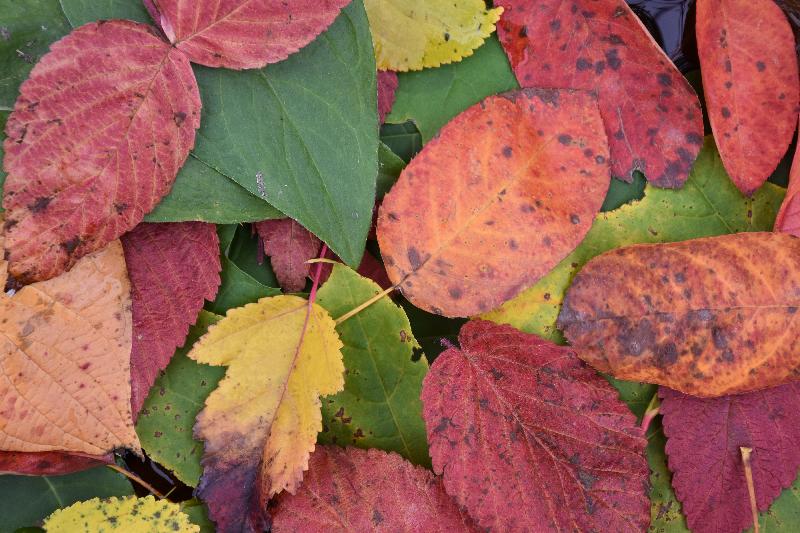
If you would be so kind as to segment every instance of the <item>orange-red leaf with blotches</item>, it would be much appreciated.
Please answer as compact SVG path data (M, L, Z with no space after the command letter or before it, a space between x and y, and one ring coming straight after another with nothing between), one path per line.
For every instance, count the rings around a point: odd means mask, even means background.
M270 257L270 264L282 289L287 292L297 292L302 291L306 284L306 278L309 274L310 264L306 261L316 258L319 253L321 242L316 236L291 218L258 221L253 226L263 244L264 253Z
M377 228L378 240L389 278L415 306L446 316L469 316L492 309L537 281L578 245L585 235L601 205L610 181L607 142L595 96L585 91L525 89L485 99L457 116L410 162L380 206Z
M52 45L50 52L41 58L22 87L6 126L4 169L8 173L4 188L3 206L6 210L6 243L10 274L24 284L53 277L70 268L80 257L99 249L135 226L169 191L177 173L192 148L200 118L200 97L193 73L185 56L158 37L153 27L128 21L117 20L88 23Z
M794 235L800 237L800 196L797 194L800 193L800 149L797 149L792 163L787 191L774 225L774 230L793 234Z
M800 86L794 36L786 16L773 0L704 0L697 3L696 36L708 115L724 166L733 181L745 195L750 195L766 181L784 155L792 139L797 121Z
M454 501L445 493L440 480L423 468L412 464L397 454L374 449L342 448L335 446L317 446L309 461L309 469L297 494L282 493L276 500L272 511L273 521L272 532L299 533L373 531L401 531L411 533L430 533L469 532L475 530L471 520L460 512Z
M442 475L446 491L487 531L644 531L650 521L650 506L647 494L649 469L644 454L646 442L636 424L635 418L605 379L581 362L572 350L504 325L478 320L465 323L459 334L460 349L453 347L438 355L424 381L421 397L434 472Z
M600 109L608 136L614 176L629 182L634 171L640 170L655 186L677 188L682 186L703 143L703 124L699 101L691 87L623 0L499 0L495 5L502 6L504 11L498 24L498 33L519 82L524 87L562 87L598 91Z
M282 60L308 44L328 27L351 0L152 0L146 3L151 14L171 43L194 63L212 67L239 69L259 68Z
M599 370L620 379L660 384L694 396L715 397L772 387L800 378L800 323L797 319L800 302L800 239L785 233L740 233L667 244L635 245L610 251L589 261L575 277L565 298L558 322L567 339L582 359Z

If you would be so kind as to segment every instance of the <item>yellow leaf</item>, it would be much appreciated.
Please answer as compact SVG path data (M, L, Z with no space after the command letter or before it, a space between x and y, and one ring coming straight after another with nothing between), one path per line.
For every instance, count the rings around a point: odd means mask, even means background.
M342 345L335 330L335 323L325 310L315 304L309 309L307 300L294 296L274 296L231 310L196 343L189 354L190 358L206 364L228 366L225 377L208 399L196 422L195 435L206 442L203 459L204 473L198 488L200 495L209 506L211 516L221 530L239 530L249 510L256 506L262 511L271 496L285 489L293 492L298 487L322 425L319 396L333 394L343 388Z
M76 503L68 507L56 511L45 519L43 527L49 533L93 533L101 531L118 531L124 533L159 533L163 532L194 533L201 531L199 526L192 524L187 515L182 512L179 505L165 500L157 500L152 496L141 498L131 496L122 498L113 497L106 500L94 499Z
M113 241L106 248L80 259L71 270L55 278L23 287L12 296L0 292L0 450L26 452L66 451L100 455L121 447L141 450L133 425L130 401L131 304L129 283L122 247L119 241ZM5 286L6 262L0 263L0 282ZM0 235L0 250L4 240Z
M502 8L487 9L484 0L364 0L373 37L378 68L399 71L418 70L458 61L472 54L493 31L502 12Z

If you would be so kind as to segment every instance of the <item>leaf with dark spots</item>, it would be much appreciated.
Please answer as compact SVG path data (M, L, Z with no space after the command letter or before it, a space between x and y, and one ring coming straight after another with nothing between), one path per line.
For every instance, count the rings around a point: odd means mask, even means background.
M672 483L692 531L696 533L739 532L753 525L740 447L752 448L752 472L758 509L764 511L796 478L800 464L800 449L796 446L800 438L800 384L787 384L762 391L710 399L695 398L663 387L659 390L664 431L667 437L666 451L673 476Z
M442 487L442 482L427 470L413 465L397 454L373 449L341 448L334 446L318 446L309 461L309 470L302 485L295 495L284 493L276 499L271 510L273 520L272 531L276 533L298 533L374 531L402 531L412 533L431 533L469 532L476 531L470 519L461 512Z
M160 371L166 367L176 348L183 344L190 327L195 321L206 300L213 301L219 288L221 268L218 237L214 225L201 222L184 222L157 224L143 223L121 238L131 285L133 340L131 355L131 398L132 410L135 418Z
M736 185L746 195L752 194L773 172L789 146L797 124L800 84L792 30L784 14L773 0L705 0L697 3L697 43L708 115L725 167Z
M448 316L467 316L492 309L542 277L581 241L600 207L610 181L607 143L594 96L582 91L526 89L487 98L450 122L403 171L398 181L384 199L379 212L377 234L389 277L416 306ZM587 159L582 152L588 148L602 159ZM567 136L571 140L566 146L556 140ZM458 288L459 298L451 297L452 288ZM508 246L512 236L517 247Z
M714 397L772 387L800 378L796 369L800 364L800 325L796 320L800 297L800 277L792 267L800 261L800 239L784 233L740 233L674 243L632 246L611 251L592 259L576 276L565 298L557 324L581 358L596 368L617 378L661 384L694 396Z
M609 140L613 176L630 182L634 171L641 170L650 182L659 187L680 188L686 179L701 145L687 141L688 135L699 139L703 133L702 115L698 98L688 83L659 47L623 0L575 0L571 2L556 0L499 0L496 4L505 8L498 25L498 33L519 82L524 87L562 87L591 90L598 92L600 110ZM645 135L649 128L657 129L653 136ZM681 157L680 149L689 154L688 158ZM521 27L528 28L524 35L518 31Z
M387 114L391 112L392 107L395 100L395 95L398 85L398 79L397 74L393 71L379 71L377 75L377 98L379 122L382 124Z
M596 531L641 531L647 527L650 515L647 494L648 467L644 454L646 442L635 425L635 417L617 397L617 392L602 378L581 362L571 349L555 345L538 337L484 321L472 321L463 326L458 338L462 348L450 348L437 357L423 383L422 401L434 471L443 476L445 489L485 530L518 531L565 530Z
M253 226L263 244L264 253L270 257L272 268L281 287L287 292L297 292L302 291L306 284L306 278L309 274L310 266L307 261L316 257L319 253L321 242L318 238L294 220L285 217L285 219L269 220L258 222Z
M23 284L48 279L70 268L80 257L99 249L134 226L167 194L194 141L200 118L200 97L191 67L184 56L159 38L152 27L125 20L83 25L53 45L21 87L20 94L6 125L4 169L8 174L4 186L3 206L15 224L5 234L10 273ZM175 108L186 115L180 126L172 119ZM131 207L120 212L121 204Z

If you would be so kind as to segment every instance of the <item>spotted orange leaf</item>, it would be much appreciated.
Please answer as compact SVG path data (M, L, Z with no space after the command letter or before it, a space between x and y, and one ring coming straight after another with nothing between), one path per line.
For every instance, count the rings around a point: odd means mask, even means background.
M4 169L8 174L4 188L3 206L6 210L6 245L11 275L23 284L50 278L70 268L79 258L102 247L136 225L170 189L176 175L193 145L200 117L200 99L194 75L185 56L158 37L152 27L128 21L100 21L84 25L52 45L51 51L40 60L24 83L6 126Z
M697 43L708 114L723 163L732 180L744 194L750 195L770 176L785 153L792 139L797 121L800 90L794 35L786 17L773 0L702 0L697 3Z
M713 397L771 387L800 378L800 322L796 321L800 304L800 278L796 266L800 261L800 239L785 233L741 233L668 244L637 245L610 251L593 259L577 274L565 298L558 324L580 357L599 370L621 379L658 383L694 396Z
M410 301L423 309L449 316L467 316L493 309L542 277L581 242L600 207L610 182L607 141L594 95L581 91L527 89L488 98L457 116L405 168L391 191L385 196L378 217L377 234L388 275Z

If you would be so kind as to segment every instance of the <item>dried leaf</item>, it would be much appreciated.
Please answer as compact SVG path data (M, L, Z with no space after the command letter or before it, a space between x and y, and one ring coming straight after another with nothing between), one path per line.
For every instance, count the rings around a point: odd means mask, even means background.
M349 0L286 0L279 2L272 0L230 0L223 2L215 0L198 0L188 3L177 0L153 0L145 5L171 43L194 63L212 67L223 67L231 69L247 69L263 67L268 64L279 62L308 44L329 26Z
M410 533L449 532L468 532L474 530L471 521L460 513L456 505L445 492L440 481L427 470L413 465L398 455L377 450L365 450L332 446L318 446L309 461L309 472L296 495L283 494L278 497L272 510L274 532L311 533L322 532L385 531L401 531Z
M739 532L753 525L740 450L742 446L753 448L751 463L758 509L764 511L796 478L800 464L800 450L796 445L800 438L800 384L787 384L782 386L746 394L709 399L694 398L662 387L659 391L664 429L667 438L666 451L673 476L672 484L681 503L690 529L696 533Z
M418 70L458 61L472 54L493 31L502 9L487 9L483 0L463 0L459 2L448 0L364 0L372 32L378 68L399 71Z
M156 36L151 27L128 21L106 21L84 25L51 46L51 51L42 58L22 85L21 92L6 125L4 169L8 174L4 188L3 206L6 210L6 244L10 273L24 284L51 278L70 268L79 258L102 247L136 225L169 190L194 141L201 106L197 87L188 60Z
M263 243L264 253L269 256L271 265L281 287L287 292L298 292L304 289L311 265L306 262L318 256L321 243L318 238L294 220L289 218L273 220L267 220L255 223L253 226Z
M696 33L707 112L725 167L736 185L746 195L752 194L773 172L791 143L797 121L800 84L792 30L784 14L773 0L705 0L698 3Z
M498 25L498 33L520 84L525 87L562 87L596 90L611 152L613 176L630 182L633 172L640 169L651 183L660 187L678 188L682 186L702 145L703 125L699 101L694 91L623 0L575 0L569 3L558 0L500 0L496 3L506 8Z
M378 113L379 121L382 125L387 114L391 111L395 98L395 92L398 86L398 79L397 74L393 71L379 71L377 75L377 91Z
M611 251L592 259L576 276L567 294L558 322L567 339L584 361L616 378L657 383L695 396L714 397L771 387L799 378L796 368L800 365L800 325L795 320L800 300L800 280L794 267L800 260L800 239L783 233L739 233L676 243L632 246Z
M641 531L649 524L650 513L646 494L649 469L644 454L646 442L635 425L635 419L608 383L581 362L569 348L561 347L511 328L484 321L472 321L463 326L458 338L462 348L450 348L437 357L423 383L422 402L435 473L443 475L445 489L485 530L518 530Z
M798 198L798 192L800 192L800 150L796 150L791 168L788 187L785 198L775 221L774 230L788 233L800 237L800 198Z
M467 316L492 309L542 277L582 241L600 207L610 181L606 138L593 95L580 91L544 90L529 89L487 98L452 120L403 171L398 181L383 200L378 221L378 240L389 277L415 306L446 316Z
M201 363L227 366L226 375L217 388L206 400L205 407L196 418L195 435L206 442L202 463L204 470L197 493L209 506L209 515L221 531L260 531L266 527L266 502L273 495L285 489L294 492L299 485L318 434L322 428L319 396L338 392L343 385L342 345L336 333L334 323L326 311L315 304L309 311L307 300L293 296L275 296L229 311L223 320L209 327L208 331L192 348L189 357Z
M189 517L181 511L180 505L164 499L158 501L152 496L141 498L131 496L122 498L113 497L106 500L94 499L76 503L55 512L44 521L44 529L50 533L73 533L79 531L119 531L124 533L141 532L156 532L199 533L200 528L190 522Z

